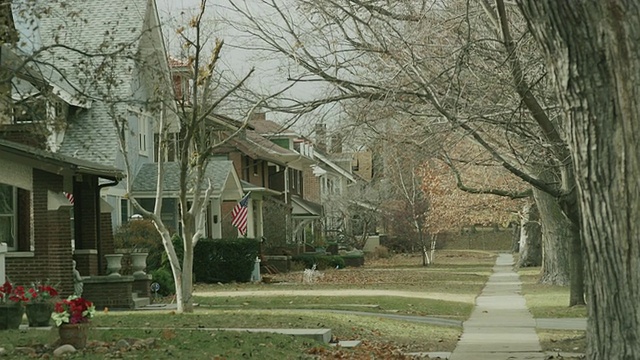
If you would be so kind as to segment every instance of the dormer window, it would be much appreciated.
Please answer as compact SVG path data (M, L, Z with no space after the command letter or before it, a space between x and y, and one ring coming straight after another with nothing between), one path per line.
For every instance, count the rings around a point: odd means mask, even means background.
M17 102L13 106L13 123L17 124L39 122L45 120L47 117L47 100L39 96L33 96Z
M47 99L39 95L26 98L15 103L13 107L13 123L18 124L40 122L47 120L62 120L66 118L66 112L67 106L64 102L55 100Z

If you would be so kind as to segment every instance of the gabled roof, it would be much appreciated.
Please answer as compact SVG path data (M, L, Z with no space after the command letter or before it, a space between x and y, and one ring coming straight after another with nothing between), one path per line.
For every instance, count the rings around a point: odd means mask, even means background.
M295 151L284 148L265 138L253 130L246 129L244 134L230 140L229 144L245 154L255 159L262 159L277 164L295 166L303 166L312 164L312 160L305 157Z
M256 120L254 119L249 122L253 127L260 135L267 137L296 137L301 136L289 128L284 129L282 125L275 122L268 120L262 119Z
M296 195L292 195L291 199L292 201L292 214L293 218L298 219L313 219L321 217L322 213L322 205L306 200Z
M323 154L317 151L314 151L314 157L315 157L323 163L338 173L352 182L356 182L356 178L350 173L341 167L336 164Z
M61 99L71 105L79 107L89 108L91 104L91 100L77 91L77 86L64 78L56 68L48 64L39 63L35 63L29 59L29 55L16 48L11 48L4 43L1 47L0 59L2 62L1 66L13 73L12 84L12 96L14 101L18 101L28 97L34 96L40 93L45 89L50 90Z
M119 0L101 1L67 0L63 3L49 2L41 5L49 10L40 14L39 34L43 46L50 46L56 44L62 45L66 47L54 47L44 52L43 56L61 70L65 76L78 85L92 84L94 74L85 74L79 66L88 62L99 63L104 59L99 55L127 48L116 56L122 61L122 68L118 68L117 76L110 85L116 92L121 91L130 92L129 86L120 86L119 80L125 80L124 84L129 85L129 74L126 70L126 65L133 65L133 59L126 59L127 55L134 55L137 51L148 8L155 1L151 0ZM86 56L82 52L98 56L94 60Z
M79 174L86 174L98 176L107 179L116 180L120 180L124 178L124 173L116 168L105 166L91 162L54 153L9 141L0 139L0 154L3 159L18 161L29 166L53 173L70 175Z
M224 115L215 113L211 113L213 114L208 115L207 120L206 118L208 124L213 126L220 125L226 128L226 129L235 130L239 129L244 124L240 121ZM253 128L249 123L246 128L253 130Z
M145 21L148 17L155 16L155 2L151 0L118 0L100 1L66 0L64 4L55 2L41 4L49 8L39 16L39 33L42 46L53 46L40 54L40 60L54 64L64 77L78 86L80 91L99 98L104 97L107 93L115 99L130 99L133 93L132 82L136 67L135 58L139 52L140 40L144 35ZM113 117L128 117L127 104L110 109L106 104L95 101L90 110L79 111L76 116L70 119L60 149L60 153L104 164L114 165L119 152L118 138L113 121ZM100 54L117 52L113 67L106 66L105 74L92 73L105 60ZM98 56L85 56L82 52Z
M210 180L214 190L213 197L223 197L223 199L234 200L240 199L242 195L242 187L238 178L234 171L232 161L224 160L219 160L215 161L210 161L205 171L205 176ZM156 192L157 181L158 163L147 163L142 166L135 178L132 187L132 193L136 196L154 196ZM180 164L176 162L163 163L163 192L166 197L177 197L179 193L180 175ZM188 180L192 182L196 179L191 175Z

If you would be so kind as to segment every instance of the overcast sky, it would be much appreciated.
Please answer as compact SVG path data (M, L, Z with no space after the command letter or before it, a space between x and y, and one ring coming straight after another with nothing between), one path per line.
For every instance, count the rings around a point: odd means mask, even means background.
M248 73L253 66L257 69L250 79L250 86L265 92L274 92L285 86L287 73L283 70L284 61L280 58L276 58L274 55L243 49L247 47L254 47L258 42L235 29L226 23L240 22L244 21L243 17L231 9L228 0L209 0L207 4L206 18L207 32L224 40L225 44L221 58L223 68L227 77L231 75L239 79ZM198 12L200 0L157 0L158 11L164 26L164 31L171 48L175 49L177 43L175 30L178 25L188 23L188 19ZM318 85L307 84L296 85L295 91L291 93L300 98L307 99L319 97L321 91ZM308 133L313 128L310 124L317 121L318 115L309 115L297 126L298 130ZM246 1L247 6L258 16L265 16L265 12L260 7L258 1ZM285 117L268 114L268 118L283 121Z

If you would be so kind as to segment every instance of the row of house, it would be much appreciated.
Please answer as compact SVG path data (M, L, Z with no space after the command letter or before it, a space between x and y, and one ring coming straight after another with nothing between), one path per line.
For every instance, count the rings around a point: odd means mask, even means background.
M135 214L128 197L134 196L144 208L152 209L155 200L158 163L164 163L163 221L178 231L178 169L176 159L181 130L166 104L179 104L187 97L191 73L186 65L167 57L155 0L72 1L63 7L39 12L40 16L25 19L31 12L20 9L20 0L14 2L8 23L13 23L19 36L3 35L0 62L0 197L0 242L7 243L6 274L15 283L25 283L47 279L60 285L64 294L73 290L73 262L86 279L100 279L106 272L105 255L115 252L113 232ZM305 243L345 227L347 213L329 204L329 200L363 179L353 168L353 159L343 154L337 155L318 149L311 140L283 128L261 113L255 115L240 134L216 149L215 158L207 168L207 176L215 189L207 211L206 236L212 238L234 237L239 235L231 224L230 211L244 194L250 193L247 236L277 243ZM136 289L148 289L148 279L137 285L130 279L111 280L100 283L100 292L89 292L95 296L104 296L103 305L133 305L132 292ZM218 113L210 116L211 137L224 137L240 123ZM164 121L171 141L168 146L159 147L159 119ZM96 55L98 51L123 53L112 61ZM319 123L316 132L323 149L326 128ZM119 131L126 132L127 146L123 149L118 141ZM113 119L120 119L127 128L117 129ZM133 172L125 179L127 158ZM131 194L127 192L125 181L132 181ZM147 106L151 103L165 104L161 106ZM41 6L55 6L44 2Z

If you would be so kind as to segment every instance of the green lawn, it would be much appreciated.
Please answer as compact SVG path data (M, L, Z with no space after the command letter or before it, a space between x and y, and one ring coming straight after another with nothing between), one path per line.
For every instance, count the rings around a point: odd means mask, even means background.
M385 359L406 352L452 351L462 331L460 327L437 326L385 318L373 315L354 315L321 311L328 309L438 317L461 320L467 319L473 308L473 300L484 286L495 260L495 254L488 252L443 251L436 254L436 265L422 268L419 257L398 256L393 258L370 261L363 268L324 271L324 276L315 284L303 285L300 272L276 276L277 284L248 284L196 285L196 295L209 292L220 296L196 296L195 300L199 305L193 314L177 314L172 311L117 311L99 312L93 320L89 348L68 358L96 359L111 358L161 359L178 358L236 359L245 358L270 359L319 359L348 358L355 352L367 359L370 353L385 354ZM23 331L2 331L0 346L7 350L7 359L32 358L46 352L50 355L58 334L54 331L31 330ZM340 340L361 340L364 344L352 350L332 348L309 339L270 334L256 334L214 330L219 328L330 328L334 337ZM329 292L336 289L338 296L293 296L281 293L267 296L229 296L238 291L288 291L293 289L308 292L315 290ZM119 340L154 338L153 346L117 349L115 345ZM404 296L355 296L344 293L355 289L373 291L388 290L397 292ZM37 351L35 356L27 351Z
M426 299L407 298L391 296L364 297L360 296L339 297L325 296L277 296L257 297L196 297L195 299L201 308L208 308L217 310L224 309L276 309L281 310L318 309L328 309L400 314L423 316L435 316L463 320L469 317L474 305L469 303Z
M522 290L526 300L529 309L535 318L565 318L586 317L586 306L577 306L569 307L569 287L541 284L538 282L540 277L540 267L532 268L521 269L519 272L522 283Z
M569 307L569 287L539 284L540 268L536 267L534 268L527 268L518 270L522 281L522 291L525 297L527 305L530 311L535 318L567 318L586 317L586 306L577 306ZM537 331L542 348L546 351L585 353L586 345L585 331L553 330L541 329Z

